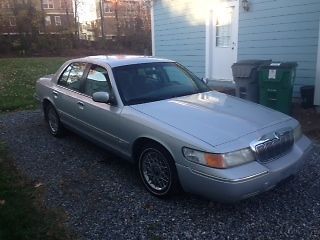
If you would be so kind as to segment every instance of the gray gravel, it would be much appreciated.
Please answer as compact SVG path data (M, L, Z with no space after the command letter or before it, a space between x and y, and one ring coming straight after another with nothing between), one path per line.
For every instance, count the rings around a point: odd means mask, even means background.
M320 146L316 144L313 152L303 169L298 175L282 183L275 189L250 199L231 205L216 203L192 195L182 194L167 200L161 200L151 196L144 189L138 178L134 167L108 152L95 146L89 142L74 134L68 134L65 138L57 139L50 136L43 121L42 114L38 111L28 111L0 115L0 140L5 142L14 158L19 169L33 181L43 183L47 190L45 201L49 207L61 209L65 211L68 217L66 224L83 239L320 239Z

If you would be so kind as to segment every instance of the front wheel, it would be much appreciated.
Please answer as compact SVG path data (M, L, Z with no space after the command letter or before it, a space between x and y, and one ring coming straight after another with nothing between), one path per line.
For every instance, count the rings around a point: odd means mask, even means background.
M148 144L140 151L139 160L139 173L143 183L146 189L152 194L158 197L165 197L176 193L179 188L179 183L175 165L173 160L171 156L164 148L159 146L155 144Z

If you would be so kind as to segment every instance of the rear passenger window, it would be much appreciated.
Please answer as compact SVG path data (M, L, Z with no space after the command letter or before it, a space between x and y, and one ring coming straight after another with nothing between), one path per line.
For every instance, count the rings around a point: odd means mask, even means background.
M72 63L72 64L68 66L61 76L58 83L60 85L68 88L73 90L80 91L80 87L81 79L84 73L86 66L86 64L84 63Z

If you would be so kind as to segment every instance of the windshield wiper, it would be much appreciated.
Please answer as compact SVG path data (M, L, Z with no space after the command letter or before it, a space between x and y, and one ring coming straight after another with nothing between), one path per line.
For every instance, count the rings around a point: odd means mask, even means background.
M142 97L140 98L136 98L128 100L127 103L128 105L132 105L145 103L157 101L161 100L161 98L149 97Z

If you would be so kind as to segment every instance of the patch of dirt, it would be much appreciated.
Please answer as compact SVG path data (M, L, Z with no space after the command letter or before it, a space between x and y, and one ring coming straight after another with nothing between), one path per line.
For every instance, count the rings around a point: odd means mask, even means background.
M320 112L317 112L315 108L303 109L300 105L296 104L293 109L293 117L297 119L300 123L302 127L303 132L310 138L320 143Z

